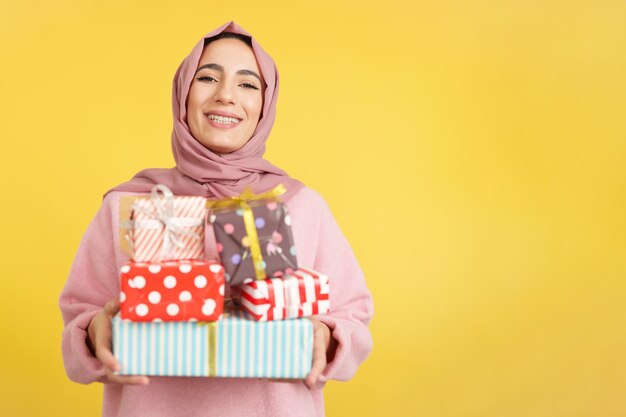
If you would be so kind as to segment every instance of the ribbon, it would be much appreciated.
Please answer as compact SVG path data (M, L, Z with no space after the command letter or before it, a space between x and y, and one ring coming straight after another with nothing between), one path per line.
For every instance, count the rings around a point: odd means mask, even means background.
M207 326L207 344L208 342L207 351L207 376L217 376L217 339L216 335L217 331L217 322L199 322L198 325L201 326Z
M203 220L198 218L187 218L175 217L174 195L168 187L161 184L157 184L152 188L150 197L154 210L151 210L136 203L132 207L133 211L139 212L152 218L132 221L133 227L147 229L157 229L164 228L164 238L161 253L163 257L171 257L176 248L182 248L186 245L181 239L182 236L189 236L193 239L198 241L202 239L201 235L188 228L202 226Z
M274 188L264 193L258 195L253 193L250 188L246 188L239 196L235 196L216 201L206 201L207 208L214 210L219 210L237 208L242 209L242 215L247 236L249 241L250 251L255 272L256 278L260 280L266 278L265 269L265 264L262 257L259 240L255 224L254 215L250 203L262 200L275 200L287 191L283 184L279 184Z

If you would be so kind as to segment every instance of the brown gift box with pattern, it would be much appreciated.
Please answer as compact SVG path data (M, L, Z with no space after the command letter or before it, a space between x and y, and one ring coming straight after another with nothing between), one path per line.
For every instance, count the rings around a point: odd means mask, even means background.
M265 276L274 276L288 269L293 270L297 268L296 252L291 229L291 218L285 205L275 200L253 200L243 204L252 210L254 226L257 235L262 259L261 264L265 272ZM254 266L251 251L252 239L248 236L244 219L244 213L246 209L241 207L231 207L211 208L209 220L213 227L219 255L226 272L226 281L231 285L236 285L248 280L258 278Z

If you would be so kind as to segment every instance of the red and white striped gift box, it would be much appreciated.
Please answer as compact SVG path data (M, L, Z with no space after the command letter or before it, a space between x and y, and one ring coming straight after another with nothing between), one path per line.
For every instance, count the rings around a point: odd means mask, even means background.
M275 277L262 280L253 280L232 288L232 292L241 307L255 319L261 321L279 320L300 317L306 317L319 314L327 314L330 308L329 293L329 281L327 276L318 272L303 268L299 268L294 271L285 274L281 277Z
M174 196L164 185L157 185L153 191L151 197L132 197L132 207L126 209L128 217L124 220L121 213L122 233L121 238L126 240L130 245L130 257L135 262L156 262L168 260L181 260L202 259L204 255L204 226L207 212L205 198L196 196ZM124 214L124 208L119 211Z

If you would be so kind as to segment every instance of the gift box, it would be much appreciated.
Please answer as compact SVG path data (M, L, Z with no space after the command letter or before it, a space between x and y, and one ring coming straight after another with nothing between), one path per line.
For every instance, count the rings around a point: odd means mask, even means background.
M121 267L120 278L120 313L122 318L137 321L182 321L186 320L213 321L217 320L222 313L224 301L224 269L220 264L204 261L190 260L188 261L167 261L159 263L139 263L129 262Z
M120 238L121 248L134 262L154 262L169 260L202 259L204 255L204 224L206 220L206 201L205 197L187 196L174 196L170 190L164 185L156 185L152 190L150 197L124 196L120 198Z
M271 191L265 199L266 194L259 196L254 195L249 192L244 192L241 196L219 201L207 203L211 210L209 219L214 229L219 256L226 271L226 281L231 285L241 284L248 278L263 279L287 268L297 269L296 251L291 230L291 218L285 205L276 200Z
M216 322L135 322L121 319L118 314L113 318L113 351L121 366L119 375L192 376L277 378L303 378L310 372L312 361L313 337L313 325L308 319L298 319L279 321L258 322L251 319L242 311L224 312L223 318Z
M330 308L329 295L329 282L327 276L318 272L304 268L300 268L277 277L268 278L263 280L252 280L232 288L232 293L240 306L255 319L260 321L277 320L328 313Z

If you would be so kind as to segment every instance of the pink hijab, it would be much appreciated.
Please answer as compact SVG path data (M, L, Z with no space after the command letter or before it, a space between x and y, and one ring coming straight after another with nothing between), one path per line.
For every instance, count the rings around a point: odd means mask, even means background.
M281 183L287 187L287 193L281 198L286 201L305 185L292 178L285 172L264 159L265 143L270 133L275 119L279 80L277 69L273 60L247 31L232 21L205 35L182 62L174 76L172 99L174 123L171 140L172 151L176 162L176 167L168 169L146 169L138 173L129 181L108 191L149 192L154 184L165 184L177 195L196 195L211 198L222 198L240 194L248 186L256 193L264 192ZM192 135L186 121L186 99L204 47L205 39L218 35L223 32L231 32L251 37L253 51L266 84L262 116L251 139L240 149L229 154L218 155L203 146Z

